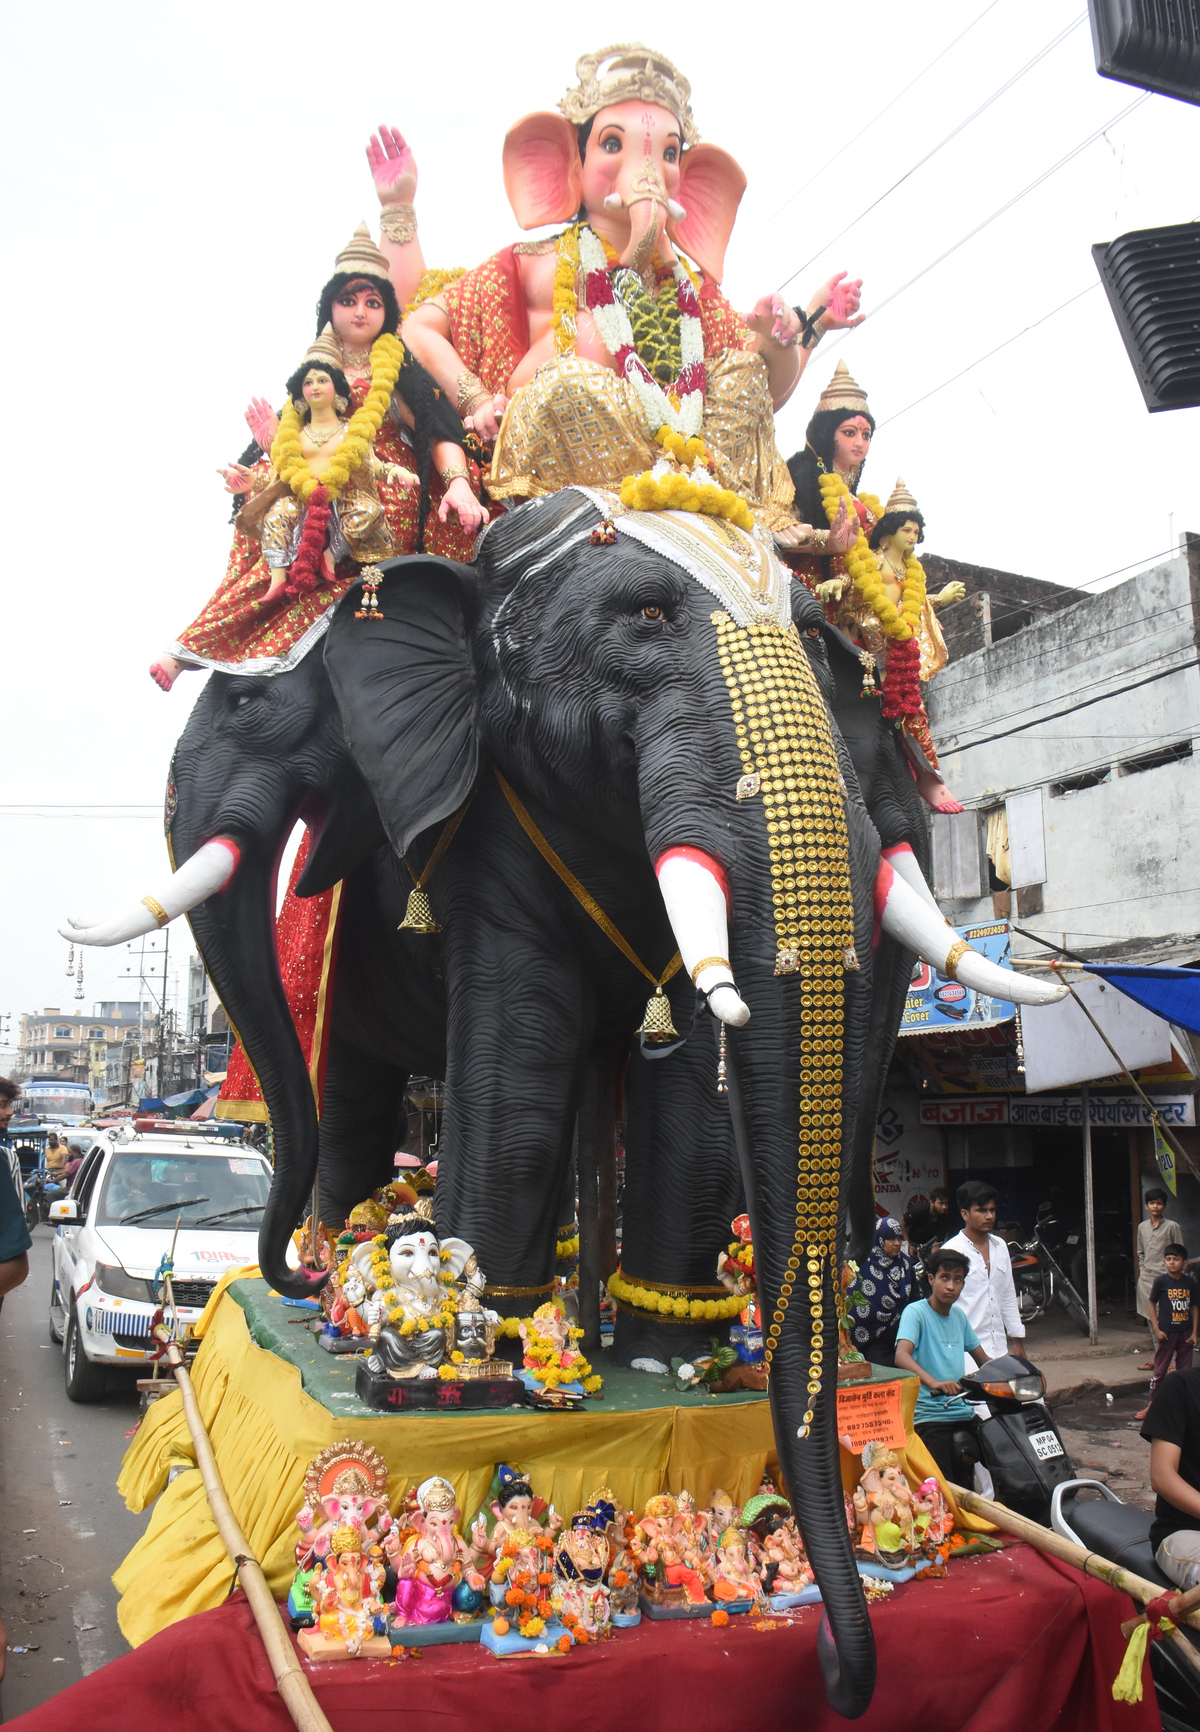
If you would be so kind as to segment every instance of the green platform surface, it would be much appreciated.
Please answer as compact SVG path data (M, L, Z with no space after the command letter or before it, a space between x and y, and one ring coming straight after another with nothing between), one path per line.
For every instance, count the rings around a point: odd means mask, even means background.
M315 1336L304 1326L313 1314L285 1305L262 1278L235 1280L228 1288L229 1296L244 1310L250 1335L257 1345L298 1368L305 1393L339 1416L381 1418L386 1416L359 1401L354 1390L358 1355L332 1355L320 1347ZM585 1409L612 1411L639 1411L670 1406L693 1407L766 1401L765 1392L741 1391L712 1396L706 1390L682 1391L675 1379L633 1370L618 1363L609 1351L592 1356L593 1369L604 1379L603 1396L585 1401ZM447 1412L461 1419L462 1409L436 1411L414 1410L403 1413L405 1419L426 1418L435 1423ZM503 1358L508 1342L506 1337L497 1341L497 1354ZM477 1408L471 1413L506 1412L506 1408ZM510 1345L515 1351L521 1345L515 1338Z
M354 1394L358 1355L334 1355L323 1350L305 1324L313 1314L287 1305L260 1278L235 1280L228 1288L229 1295L243 1310L254 1343L298 1368L305 1393L337 1415L383 1417L380 1410L366 1407ZM640 1411L669 1406L702 1407L766 1401L764 1392L739 1391L713 1396L705 1388L683 1392L675 1379L634 1370L617 1362L609 1351L592 1356L593 1369L604 1378L603 1396L589 1399L583 1406L613 1411ZM889 1381L910 1375L892 1367L864 1366L875 1382ZM461 1409L405 1411L403 1417L437 1420L447 1412L461 1418ZM507 1408L471 1408L472 1413L505 1412ZM497 1341L497 1354L503 1358L508 1339ZM514 1353L520 1341L511 1341Z

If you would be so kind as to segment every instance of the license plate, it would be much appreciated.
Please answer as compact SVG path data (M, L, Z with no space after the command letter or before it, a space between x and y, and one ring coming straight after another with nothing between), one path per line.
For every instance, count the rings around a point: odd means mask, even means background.
M1045 1430L1029 1434L1029 1441L1038 1459L1043 1461L1064 1455L1063 1447L1053 1430Z

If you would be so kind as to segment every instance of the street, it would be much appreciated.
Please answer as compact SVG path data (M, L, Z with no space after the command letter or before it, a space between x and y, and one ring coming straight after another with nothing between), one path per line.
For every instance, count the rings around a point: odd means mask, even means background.
M52 1229L44 1223L35 1230L28 1281L5 1298L0 1316L0 1399L5 1417L5 1445L0 1463L0 1482L7 1519L0 1555L0 1601L8 1631L8 1664L0 1696L5 1720L32 1709L126 1649L116 1621L117 1595L109 1577L144 1529L149 1516L130 1515L114 1486L129 1431L139 1420L133 1372L112 1374L104 1402L77 1406L66 1398L62 1350L50 1343L47 1318L51 1278Z

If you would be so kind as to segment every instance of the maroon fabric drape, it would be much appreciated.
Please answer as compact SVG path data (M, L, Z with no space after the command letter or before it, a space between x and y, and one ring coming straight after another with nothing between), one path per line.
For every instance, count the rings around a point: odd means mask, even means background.
M513 1727L560 1726L575 1732L609 1732L626 1725L648 1732L777 1732L802 1724L807 1732L841 1732L847 1725L826 1706L815 1649L820 1607L812 1607L791 1624L760 1631L742 1614L720 1629L703 1620L643 1624L561 1658L496 1660L478 1645L429 1649L417 1660L334 1663L308 1669L318 1700L337 1732L392 1732L401 1721L446 1732L513 1732ZM1132 1613L1129 1600L1020 1544L1000 1553L952 1562L947 1579L911 1582L871 1608L879 1655L879 1681L872 1707L856 1725L867 1732L913 1727L960 1732L1155 1732L1161 1724L1147 1667L1141 1705L1114 1704L1110 1690L1125 1648L1118 1625ZM292 1724L278 1696L246 1602L239 1592L222 1608L190 1618L9 1724L23 1732L128 1732L132 1726L162 1726L181 1732L286 1732Z

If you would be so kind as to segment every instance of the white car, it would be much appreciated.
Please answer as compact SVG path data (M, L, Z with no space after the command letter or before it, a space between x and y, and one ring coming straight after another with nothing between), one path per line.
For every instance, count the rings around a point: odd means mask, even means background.
M267 1160L257 1150L197 1126L140 1128L136 1123L96 1133L67 1197L51 1204L48 1218L55 1229L49 1321L51 1340L64 1345L67 1395L79 1403L103 1396L108 1367L144 1363L158 1347L149 1332L158 1301L154 1278L175 1237L173 1288L181 1327L198 1319L222 1272L257 1260L257 1233L273 1176Z

